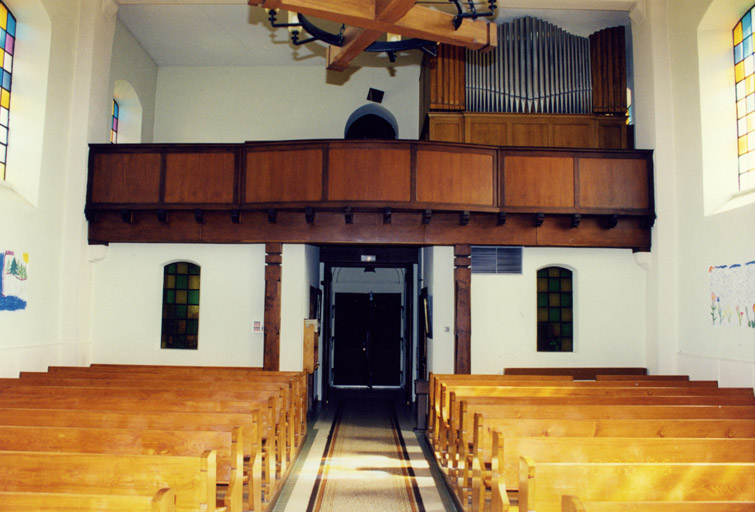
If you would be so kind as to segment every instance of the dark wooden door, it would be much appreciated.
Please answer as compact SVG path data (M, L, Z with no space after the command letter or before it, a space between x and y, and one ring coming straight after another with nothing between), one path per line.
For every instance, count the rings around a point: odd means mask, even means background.
M402 383L401 373L402 349L401 330L402 318L401 293L335 293L335 302L332 372L333 371L333 386L356 386L365 387L382 386L399 387Z

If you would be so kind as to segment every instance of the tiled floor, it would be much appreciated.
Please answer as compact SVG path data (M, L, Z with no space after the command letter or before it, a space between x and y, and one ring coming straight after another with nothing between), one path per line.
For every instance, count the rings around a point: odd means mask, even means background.
M296 464L272 512L306 512L318 472L333 420L336 408L332 401L328 406L324 407L316 419L310 421L307 440L303 447ZM415 420L399 405L397 411L403 437L421 495L424 507L418 512L455 512L456 508L448 494L439 471L435 466L423 432L414 432Z

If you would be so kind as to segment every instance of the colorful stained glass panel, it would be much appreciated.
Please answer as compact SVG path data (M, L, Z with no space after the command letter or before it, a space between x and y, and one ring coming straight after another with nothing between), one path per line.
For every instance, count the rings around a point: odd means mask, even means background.
M118 134L119 112L119 105L114 99L112 103L111 116L111 126L110 143L116 144L118 140Z
M573 351L573 302L572 289L573 285L572 272L568 269L557 267L549 267L538 271L537 276L537 351Z
M163 313L162 317L161 342L161 348L184 349L191 349L196 350L198 346L198 331L200 284L200 266L186 262L180 262L167 265L164 268Z
M750 117L755 111L755 56L753 48L753 16L755 12L755 5L745 13L732 31L734 62L734 72L736 87L736 100L738 144L738 167L739 189L744 190L755 187L755 121Z
M0 37L0 64L2 68L0 79L0 126L3 130L3 136L0 142L0 180L6 180L6 164L8 139L9 119L9 114L11 99L11 91L16 23L16 19L4 3L0 0Z

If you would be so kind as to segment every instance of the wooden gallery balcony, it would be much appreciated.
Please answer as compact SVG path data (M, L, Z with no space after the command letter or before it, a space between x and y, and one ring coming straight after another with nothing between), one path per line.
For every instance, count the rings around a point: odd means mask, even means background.
M238 243L278 242L291 243L348 243L440 245L459 244L629 248L649 251L654 216L652 151L515 148L431 142L318 140L287 142L251 142L243 144L183 144L91 145L86 211L90 243L131 242Z

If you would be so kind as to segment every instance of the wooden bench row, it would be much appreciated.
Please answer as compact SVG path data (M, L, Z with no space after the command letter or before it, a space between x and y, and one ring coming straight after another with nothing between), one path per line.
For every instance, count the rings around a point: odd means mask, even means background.
M514 502L522 511L558 510L583 506L580 498L590 505L608 498L588 491L594 486L603 488L602 471L617 481L606 488L614 490L609 499L626 503L644 501L726 501L737 507L755 499L755 485L751 476L755 470L755 403L752 389L720 389L715 382L700 383L683 378L663 379L633 375L625 377L616 374L605 380L573 382L571 375L547 376L476 376L432 375L429 438L449 485L465 510L507 510ZM685 482L677 493L662 491L669 481L658 476L675 472L719 479L720 485L707 494L690 492ZM563 469L571 487L558 487L555 468ZM618 492L623 477L635 492ZM574 478L580 474L597 476L589 481ZM646 489L635 482L652 482ZM561 495L572 496L562 504ZM699 485L689 480L690 490Z
M0 379L0 452L14 455L17 470L25 464L31 469L35 463L33 453L54 452L61 462L76 464L72 451L79 457L113 457L108 478L115 479L114 471L129 471L119 479L129 483L134 464L151 463L148 457L158 457L168 467L175 465L186 467L189 459L203 457L211 475L200 475L204 494L192 491L178 479L171 486L178 509L194 509L196 499L205 500L195 505L208 510L216 510L216 495L220 497L221 508L231 511L247 509L261 511L274 502L306 435L306 380L297 372L264 372L258 369L136 366L52 367L49 372L40 374L23 373L19 379ZM94 485L90 488L59 487L55 492L96 494ZM7 480L17 487L0 489L3 493L21 490L21 481ZM96 482L97 475L87 475L84 481ZM135 480L130 488L143 490ZM247 507L243 505L243 493L248 495ZM153 506L163 506L165 497ZM37 435L22 435L30 430ZM100 467L94 463L86 467Z

